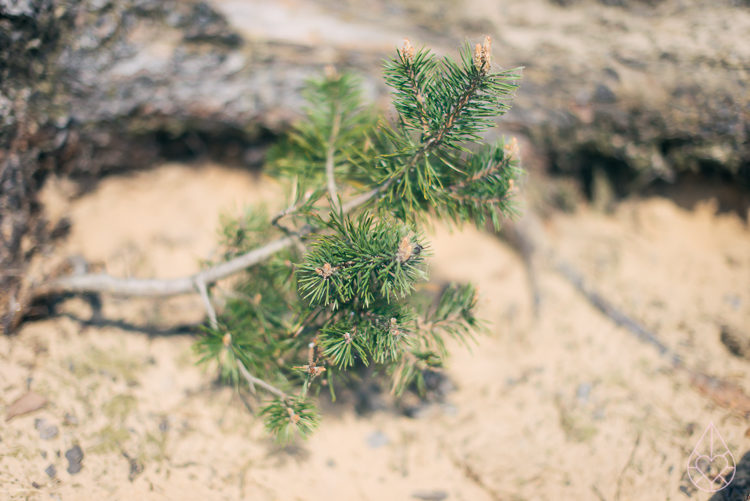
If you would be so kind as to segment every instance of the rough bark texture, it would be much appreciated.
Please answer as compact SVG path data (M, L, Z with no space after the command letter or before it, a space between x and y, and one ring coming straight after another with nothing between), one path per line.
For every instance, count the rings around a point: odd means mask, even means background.
M0 311L6 331L14 326L24 308L29 284L24 277L25 264L64 228L48 228L35 196L48 172L91 180L109 172L147 167L161 156L210 154L247 165L259 162L258 144L268 133L280 132L300 108L299 88L306 77L327 64L358 69L373 100L387 96L380 77L380 61L405 37L450 53L463 38L493 33L495 62L503 67L526 66L520 93L502 125L507 130L525 134L550 161L551 170L590 177L593 170L601 167L622 190L639 189L656 179L672 179L687 171L712 171L737 184L750 185L750 43L750 10L746 2L592 0L468 1L323 0L276 3L257 0L218 0L211 5L191 0L0 0Z

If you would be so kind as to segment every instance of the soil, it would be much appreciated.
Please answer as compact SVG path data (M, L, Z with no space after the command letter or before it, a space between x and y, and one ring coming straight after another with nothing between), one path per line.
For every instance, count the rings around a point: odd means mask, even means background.
M57 316L23 324L16 336L0 337L0 411L31 389L48 400L44 408L0 423L0 490L3 499L358 500L407 499L488 500L511 499L593 499L618 500L709 499L709 494L696 489L686 476L687 459L712 421L737 462L750 447L747 418L692 387L688 375L596 309L546 261L563 260L580 271L597 290L683 357L685 365L731 382L748 393L749 360L733 355L722 342L722 331L746 337L750 324L750 230L736 213L721 213L710 199L687 211L666 198L627 199L608 214L584 205L572 214L551 212L540 227L557 255L541 261L536 271L540 300L539 315L535 317L526 266L520 254L497 236L471 228L450 232L439 224L430 238L435 252L429 264L433 281L474 281L482 292L481 315L490 322L491 331L468 350L455 344L446 374L456 390L408 417L387 408L361 417L350 403L325 404L322 426L310 440L284 448L276 447L233 390L216 384L215 372L195 366L194 334L185 334L184 326L202 321L200 300L189 296L157 301L103 297L101 303L76 297L56 305ZM32 264L35 270L51 270L65 257L76 254L118 276L169 277L196 272L200 260L210 256L220 212L263 201L272 209L283 204L280 187L261 175L214 165L193 166L166 164L150 171L106 177L90 192L78 195L67 180L51 179L41 194L48 219L71 218L71 233L56 251Z

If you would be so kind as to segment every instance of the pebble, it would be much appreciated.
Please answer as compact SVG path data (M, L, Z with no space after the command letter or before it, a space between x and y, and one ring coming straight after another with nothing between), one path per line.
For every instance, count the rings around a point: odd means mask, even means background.
M575 394L580 402L585 404L589 400L589 396L593 386L589 383L580 383Z
M65 456L69 463L67 470L70 474L75 474L81 471L82 467L82 461L84 456L81 448L77 444L73 447L65 452Z
M55 467L54 464L50 464L44 471L50 478L54 478L55 477L57 472Z
M379 431L375 431L367 437L367 441L368 445L372 448L379 448L384 446L388 444L389 440L387 436L383 433Z
M440 490L435 490L433 491L418 491L412 494L412 497L418 499L426 501L441 501L445 500L448 496L447 492Z

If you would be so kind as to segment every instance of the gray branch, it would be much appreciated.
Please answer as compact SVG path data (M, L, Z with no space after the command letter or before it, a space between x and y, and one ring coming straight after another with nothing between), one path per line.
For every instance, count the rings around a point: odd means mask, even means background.
M149 279L119 278L104 274L90 274L74 275L53 280L35 288L33 294L38 297L54 293L69 292L75 293L102 292L126 296L165 297L200 292L198 283L206 286L235 274L261 262L280 251L295 244L295 236L285 236L224 263L212 267L190 276L172 279ZM348 213L367 203L390 184L389 180L379 187L355 197L343 205L343 212ZM311 229L307 228L300 231L300 236L305 236L311 233Z
M252 391L254 391L255 384L263 388L279 397L283 399L287 397L285 393L263 380L251 375L242 362L238 358L237 360L238 367L240 372L243 376L248 382Z

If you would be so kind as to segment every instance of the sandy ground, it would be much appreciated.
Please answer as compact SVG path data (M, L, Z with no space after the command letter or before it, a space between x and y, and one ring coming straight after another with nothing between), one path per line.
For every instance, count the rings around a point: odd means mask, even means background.
M50 401L44 409L0 423L0 499L348 500L445 499L451 500L546 499L655 500L708 499L710 495L693 489L685 474L688 458L710 421L714 423L737 461L750 447L747 420L691 388L686 375L590 305L562 276L544 264L539 268L540 314L535 320L524 261L496 236L465 228L459 235L439 228L431 238L435 252L429 266L435 280L475 281L483 294L481 315L492 323L492 334L481 338L471 352L455 346L448 374L456 388L443 404L434 404L414 419L386 411L359 418L350 405L328 406L319 432L310 440L285 449L276 448L230 388L216 387L213 374L194 366L191 335L151 335L121 326L87 327L78 320L90 317L92 308L82 299L70 299L60 308L67 316L24 324L17 336L0 338L0 411L30 388ZM737 383L749 393L747 361L730 355L719 339L721 325L750 329L750 231L735 214L717 215L710 202L688 212L664 198L625 202L608 216L582 207L575 215L553 215L543 227L558 256L579 269L611 301L658 334L693 367ZM53 220L67 214L73 222L72 233L56 254L38 265L53 267L54 258L79 253L117 275L168 277L193 272L211 252L220 211L265 199L271 207L281 205L278 187L266 179L216 166L200 168L166 165L152 171L104 179L93 192L71 200L65 183L49 182L44 199ZM201 320L202 310L195 297L159 301L104 299L103 314L107 319L164 329ZM70 475L64 453L76 444L83 450L82 471ZM53 439L36 428L39 418L59 429ZM53 479L44 471L52 464L57 472Z

